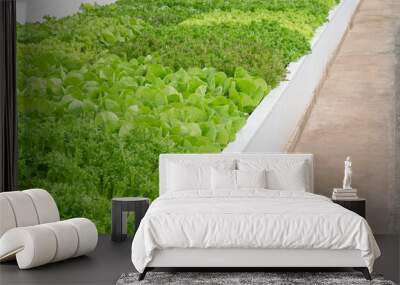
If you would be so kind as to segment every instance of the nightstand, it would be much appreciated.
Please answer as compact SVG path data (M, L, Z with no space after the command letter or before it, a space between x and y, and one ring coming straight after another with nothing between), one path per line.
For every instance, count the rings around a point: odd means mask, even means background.
M138 197L121 197L117 198L112 198L112 241L122 241L126 239L127 235L127 212L135 212L135 231L136 231L150 204L150 200L148 198Z
M366 199L362 198L356 198L358 199L350 200L346 200L332 199L333 202L342 206L343 207L356 213L364 218L366 217Z

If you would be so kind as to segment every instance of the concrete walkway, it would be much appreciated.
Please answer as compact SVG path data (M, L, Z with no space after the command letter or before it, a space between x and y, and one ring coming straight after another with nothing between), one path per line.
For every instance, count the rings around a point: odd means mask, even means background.
M353 26L347 34L335 60L332 65L308 120L295 148L295 152L315 153L315 188L317 193L330 196L333 187L341 187L345 156L350 155L353 161L353 187L359 189L359 195L367 199L367 219L375 233L400 233L400 166L400 138L399 134L400 110L400 0L363 0L354 18Z

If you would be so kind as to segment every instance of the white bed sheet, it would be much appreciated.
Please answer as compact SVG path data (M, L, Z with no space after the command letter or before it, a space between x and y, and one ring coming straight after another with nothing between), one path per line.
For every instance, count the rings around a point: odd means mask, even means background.
M140 224L132 244L132 261L136 269L141 273L152 259L155 249L180 248L253 248L288 249L359 249L368 269L372 272L374 260L381 254L367 222L360 216L334 203L326 197L306 192L248 189L237 191L220 191L216 193L195 191L173 192L164 194L154 201Z

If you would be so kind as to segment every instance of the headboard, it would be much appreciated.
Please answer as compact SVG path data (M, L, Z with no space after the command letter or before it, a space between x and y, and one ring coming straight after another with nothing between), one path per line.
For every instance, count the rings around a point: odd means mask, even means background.
M167 192L167 187L166 187L168 179L167 171L168 167L168 163L176 161L183 162L196 162L200 163L204 161L205 162L215 162L219 160L230 160L234 161L241 158L250 159L252 158L257 159L268 159L275 160L279 159L286 160L305 161L309 167L309 189L305 189L308 192L314 193L313 160L313 154L298 154L276 153L221 153L219 154L161 154L159 161L159 191L160 195Z

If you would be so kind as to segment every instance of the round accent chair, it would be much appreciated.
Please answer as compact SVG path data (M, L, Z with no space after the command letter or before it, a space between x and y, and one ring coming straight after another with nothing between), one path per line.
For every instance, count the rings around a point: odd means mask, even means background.
M50 194L46 191L42 189L32 189L23 191L4 192L0 193L0 262L16 259L20 269L26 269L86 254L92 251L96 248L98 237L96 226L90 220L83 218L77 218L61 221L56 203Z

